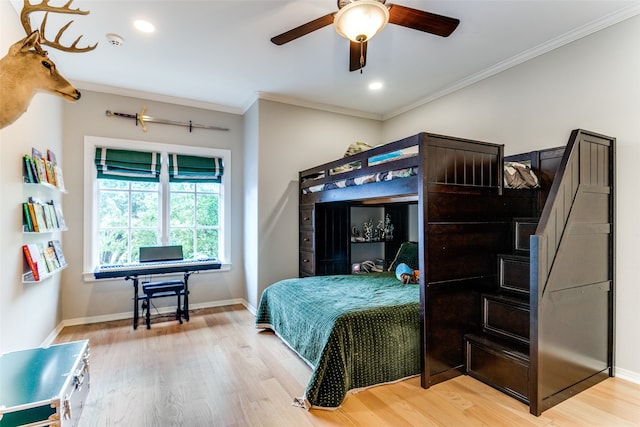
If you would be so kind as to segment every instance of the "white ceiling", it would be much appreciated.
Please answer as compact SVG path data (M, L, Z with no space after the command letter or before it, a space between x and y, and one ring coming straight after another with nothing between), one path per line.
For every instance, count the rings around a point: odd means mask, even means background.
M91 11L88 16L50 15L47 24L47 38L53 39L58 27L73 19L62 40L66 45L82 34L79 46L99 42L97 49L87 53L69 53L46 48L62 73L79 87L111 93L130 94L241 113L259 96L304 105L326 105L374 118L386 118L491 75L598 30L640 13L640 2L636 0L439 0L431 1L399 0L391 2L460 19L461 23L451 37L445 38L390 24L369 42L367 64L362 73L348 71L348 42L328 26L282 46L273 45L269 38L338 9L336 0L75 0L71 7ZM157 29L154 34L143 34L134 29L132 22L140 18L151 21ZM106 33L115 33L124 38L124 44L117 47L107 42ZM368 90L371 81L381 81L385 88L375 92ZM33 26L38 26L43 15L34 13L32 17ZM17 10L21 9L23 0L11 0ZM62 5L68 0L50 0L51 5Z

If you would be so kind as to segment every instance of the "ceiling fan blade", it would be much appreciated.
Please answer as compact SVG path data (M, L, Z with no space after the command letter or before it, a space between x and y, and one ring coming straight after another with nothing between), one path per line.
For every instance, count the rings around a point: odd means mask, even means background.
M388 4L389 8L389 22L395 24L444 37L449 36L457 27L460 21L458 19L419 10L395 4Z
M361 50L361 46L359 42L350 41L350 62L349 71L354 71L359 70L365 66L366 66L366 59L368 41L362 42L362 52ZM364 60L361 66L361 52Z
M311 21L290 30L274 37L270 40L277 45L281 45L289 42L333 23L335 12Z

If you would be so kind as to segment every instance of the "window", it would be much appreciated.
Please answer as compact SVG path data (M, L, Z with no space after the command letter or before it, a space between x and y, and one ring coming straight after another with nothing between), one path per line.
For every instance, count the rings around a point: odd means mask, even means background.
M85 144L85 251L84 272L92 272L97 265L137 262L140 246L171 245L182 245L185 258L201 256L216 256L224 263L229 264L229 235L230 151L144 142L116 140L96 137L85 137Z

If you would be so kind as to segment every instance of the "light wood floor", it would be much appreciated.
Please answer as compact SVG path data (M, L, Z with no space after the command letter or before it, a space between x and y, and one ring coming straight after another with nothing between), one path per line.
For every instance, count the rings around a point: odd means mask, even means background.
M311 373L311 369L274 335L255 330L253 315L241 306L194 311L189 322L179 325L175 320L157 319L149 331L143 325L134 331L129 320L63 328L57 342L89 339L91 348L91 389L80 422L80 427L113 426L137 427L156 426L278 426L537 426L640 426L640 386L613 377L545 412L538 418L529 414L527 406L467 376L461 376L426 390L420 387L418 377L390 385L379 386L348 396L340 409L333 411L309 411L291 406L292 398L302 395Z

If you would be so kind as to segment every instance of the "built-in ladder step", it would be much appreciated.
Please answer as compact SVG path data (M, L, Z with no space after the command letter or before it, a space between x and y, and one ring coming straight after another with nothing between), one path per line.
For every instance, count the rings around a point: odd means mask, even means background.
M539 218L513 218L513 254L498 254L498 285L496 292L481 294L481 321L482 328L479 334L468 334L464 336L465 350L466 373L471 376L527 404L529 403L529 345L531 316L529 304L530 292L530 236L535 234Z
M530 287L530 260L528 255L498 254L498 267L499 287L501 291L511 292L528 298Z
M482 332L490 334L517 343L527 345L529 344L530 313L528 300L517 299L495 294L483 294L482 297Z
M529 252L530 248L530 236L535 234L536 229L539 221L538 218L514 218L513 222L514 224L514 248L516 252Z
M466 373L471 376L523 402L529 404L528 394L529 362L528 348L485 336L480 336L472 334L468 334L464 336L466 356Z

